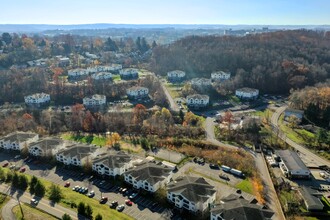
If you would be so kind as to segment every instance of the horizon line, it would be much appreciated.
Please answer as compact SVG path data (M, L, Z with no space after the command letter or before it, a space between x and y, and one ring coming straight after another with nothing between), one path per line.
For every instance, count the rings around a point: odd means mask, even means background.
M330 24L225 24L217 23L219 24L211 23L138 23L140 24L132 23L105 23L99 22L101 23L81 23L61 24L56 24L48 23L50 24L44 23L0 23L0 25L45 25L56 26L60 25L63 26L82 25L98 25L102 24L107 25L193 25L214 25L233 26L282 26L330 26Z

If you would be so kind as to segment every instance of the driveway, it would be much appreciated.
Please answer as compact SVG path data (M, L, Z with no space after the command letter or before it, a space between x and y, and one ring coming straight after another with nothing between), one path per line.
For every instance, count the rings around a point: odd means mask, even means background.
M166 95L170 105L170 109L173 111L179 112L179 108L177 104L174 100L170 94L168 90L162 81L160 81L160 82L162 86L162 88L165 94Z

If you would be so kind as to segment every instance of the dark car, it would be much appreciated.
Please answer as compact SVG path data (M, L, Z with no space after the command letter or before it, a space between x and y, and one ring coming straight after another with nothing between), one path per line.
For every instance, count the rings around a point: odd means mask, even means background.
M215 164L211 164L208 166L212 169L220 170L218 169L220 169L219 165Z
M114 208L113 209L117 207L118 205L118 201L112 201L110 205L110 208Z
M99 203L104 204L108 201L108 197L102 197L99 202Z

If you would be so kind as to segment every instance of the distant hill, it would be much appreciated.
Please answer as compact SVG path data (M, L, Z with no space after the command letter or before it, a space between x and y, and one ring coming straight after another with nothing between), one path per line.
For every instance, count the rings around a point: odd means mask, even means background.
M263 27L268 27L271 29L323 29L330 30L330 25L232 25L196 24L197 25L189 24L122 24L100 23L95 24L85 24L63 25L35 24L0 24L0 32L29 32L27 33L36 32L40 32L48 30L64 30L91 29L97 29L120 28L140 29L159 28L167 28L190 29L230 29L234 30L245 29L259 29Z

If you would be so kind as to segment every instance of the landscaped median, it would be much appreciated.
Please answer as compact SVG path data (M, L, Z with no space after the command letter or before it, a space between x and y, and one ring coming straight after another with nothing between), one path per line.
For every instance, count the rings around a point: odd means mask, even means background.
M93 215L94 219L97 214L98 214L102 215L103 219L125 220L129 220L134 219L125 214L109 208L107 205L103 205L98 202L97 200L89 198L85 195L80 194L75 192L70 188L66 188L63 186L59 186L60 189L63 197L59 203L61 205L64 207L77 211L76 207L77 207L80 202L84 202L86 204L90 205L93 210ZM40 182L44 185L46 189L50 189L52 182L49 181L41 178L38 178ZM7 168L1 168L6 176L8 172L12 171ZM21 175L25 175L30 183L32 176L27 174L18 174ZM47 190L45 197L45 198L49 199L49 191ZM26 192L30 191L27 187ZM31 198L33 197L32 195Z

